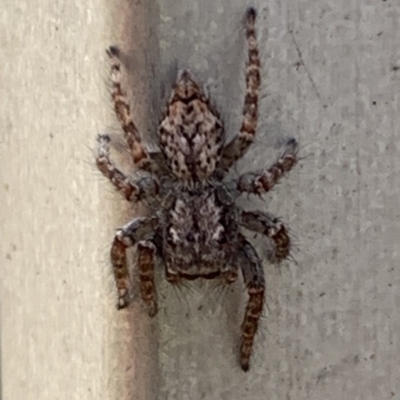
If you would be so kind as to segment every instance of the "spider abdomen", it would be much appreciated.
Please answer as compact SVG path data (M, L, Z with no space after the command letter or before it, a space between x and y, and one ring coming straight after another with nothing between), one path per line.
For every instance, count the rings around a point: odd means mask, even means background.
M183 70L179 74L164 116L159 129L160 146L166 158L169 168L175 177L189 185L198 182L205 182L215 170L220 159L223 143L223 126L217 114L211 107L204 93L197 84L190 72Z

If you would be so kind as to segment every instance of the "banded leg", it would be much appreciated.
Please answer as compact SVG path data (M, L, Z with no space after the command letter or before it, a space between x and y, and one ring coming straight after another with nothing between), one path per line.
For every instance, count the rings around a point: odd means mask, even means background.
M107 49L107 53L111 60L112 99L114 103L114 107L116 115L122 126L128 146L132 155L133 161L139 168L149 171L153 171L157 170L157 167L142 144L140 135L131 115L130 106L126 97L126 93L123 91L121 83L121 63L119 55L119 51L117 47L112 46Z
M244 280L249 296L249 298L245 312L244 319L241 327L242 333L242 338L240 350L240 360L241 366L244 371L248 371L250 363L251 354L255 336L257 332L259 320L262 313L264 303L265 281L263 267L260 259L252 245L242 236L242 248L239 254L239 260Z
M138 266L140 282L140 287L141 297L143 301L147 304L148 308L149 315L153 317L157 314L157 307L156 292L154 278L154 262L156 251L156 247L154 242L150 239L142 240L138 243Z
M256 16L256 10L253 8L249 8L246 14L246 36L248 44L248 59L246 69L246 92L243 110L243 116L242 123L239 134L224 148L220 162L220 166L225 170L229 169L235 161L242 157L249 147L253 142L255 137L258 118L258 97L261 79L260 74L260 61L255 28Z
M117 308L119 309L127 307L129 303L129 296L130 280L127 262L126 249L136 244L140 240L152 233L157 228L158 220L156 217L149 218L145 218L136 218L117 231L111 249L111 260L113 271L118 293L118 299Z
M263 234L272 240L274 244L273 250L269 255L269 260L273 263L279 263L288 257L290 253L290 238L284 224L277 218L270 214L259 211L248 212L244 211L242 213L240 222L246 229Z
M280 156L272 166L260 173L254 173L252 172L241 175L239 178L237 187L240 192L246 192L256 194L260 194L268 192L280 179L283 175L291 170L298 161L297 157L298 147L297 142L293 137L286 142L285 147Z
M136 202L148 197L157 195L159 188L157 180L150 178L143 178L134 182L131 181L126 175L113 165L110 159L110 139L108 135L98 135L98 153L96 159L96 164L101 173L110 180L118 191L129 201L134 201Z

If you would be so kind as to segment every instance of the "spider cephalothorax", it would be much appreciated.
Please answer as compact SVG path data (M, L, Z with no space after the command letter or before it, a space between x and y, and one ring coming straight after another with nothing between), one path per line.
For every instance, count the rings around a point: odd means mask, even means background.
M155 316L157 309L154 280L155 257L165 266L166 279L176 285L183 279L219 279L226 284L233 282L241 271L249 296L243 323L240 360L243 370L248 369L253 344L264 302L265 283L262 262L251 244L241 232L242 227L265 235L273 250L269 254L270 262L279 262L288 257L290 249L290 241L285 227L280 220L265 212L241 210L234 202L242 193L259 194L266 193L274 186L284 173L289 171L297 161L297 142L293 139L287 140L281 155L270 167L259 173L245 173L235 180L224 181L224 177L231 166L245 154L255 137L258 114L258 95L260 84L260 65L255 30L256 11L251 7L246 14L246 35L249 47L246 71L246 92L243 111L243 121L238 135L230 142L226 144L223 126L218 114L189 71L180 71L159 127L159 152L151 153L142 145L140 135L133 121L127 100L121 84L121 65L118 48L111 47L107 52L111 60L112 96L117 117L121 123L135 166L148 174L135 181L116 168L110 159L110 140L108 135L100 135L98 155L96 161L99 169L130 202L148 200L155 212L149 217L137 217L117 231L111 249L111 260L118 292L118 309L128 306L130 284L126 253L127 248L137 244L141 297L148 306L150 315Z

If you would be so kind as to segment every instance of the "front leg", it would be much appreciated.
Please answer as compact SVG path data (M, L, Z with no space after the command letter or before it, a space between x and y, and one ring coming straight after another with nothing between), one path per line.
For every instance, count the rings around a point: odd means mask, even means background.
M273 250L269 255L269 260L273 263L279 263L288 257L290 253L290 238L284 224L277 218L270 214L259 211L251 211L253 212L242 211L240 218L240 224L249 230L265 235L273 241L274 246Z
M129 272L127 264L127 259L126 250L148 235L154 232L158 225L158 217L145 218L141 217L140 218L136 218L116 232L111 249L111 260L113 271L118 293L118 299L117 308L119 309L127 307L129 303L129 295L130 281Z
M138 244L138 266L140 282L141 299L147 304L150 317L154 317L157 312L157 307L156 292L154 278L154 263L156 251L156 245L153 239L151 238L145 240L141 240Z
M244 371L248 371L250 363L251 354L255 336L257 332L260 317L262 313L264 301L265 283L264 273L261 260L252 245L241 235L241 243L242 247L239 253L239 260L245 284L249 295L249 299L246 308L243 322L241 326L242 332L242 340L240 350L240 360L241 366Z
M297 157L298 147L297 142L293 137L286 142L285 147L280 156L272 166L260 173L247 173L240 176L238 182L237 189L241 192L246 192L256 194L261 194L270 191L274 185L278 182L283 175L291 170L298 161Z

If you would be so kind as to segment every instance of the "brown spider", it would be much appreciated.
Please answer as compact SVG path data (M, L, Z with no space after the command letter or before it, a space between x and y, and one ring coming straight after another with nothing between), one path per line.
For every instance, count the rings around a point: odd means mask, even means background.
M260 84L260 63L255 30L256 11L250 7L246 13L246 36L248 44L248 59L246 69L246 92L240 133L226 145L223 125L218 115L190 72L186 70L180 71L158 130L160 152L151 153L142 145L140 135L133 121L129 105L121 85L121 65L118 48L110 47L107 52L111 60L112 97L117 117L120 122L135 165L141 170L147 172L147 176L134 181L116 168L110 159L110 138L106 134L98 137L99 146L96 162L99 169L128 201L135 203L146 199L154 213L149 217L137 217L117 231L111 249L111 260L118 293L118 308L128 307L130 282L126 253L126 249L137 244L141 297L148 306L150 316L154 316L157 311L154 271L156 254L165 267L166 279L173 284L179 284L182 279L220 279L222 283L229 284L237 279L238 271L241 270L249 296L242 326L240 361L243 370L248 371L252 348L264 302L265 281L262 263L254 248L240 231L240 227L264 234L274 249L268 257L271 262L279 262L288 257L290 249L290 241L286 228L280 220L267 213L259 211L244 211L234 204L240 193L262 194L269 191L297 162L297 142L293 139L288 140L280 156L270 167L259 173L248 172L231 181L222 181L230 167L244 155L254 140L258 116L258 95Z

